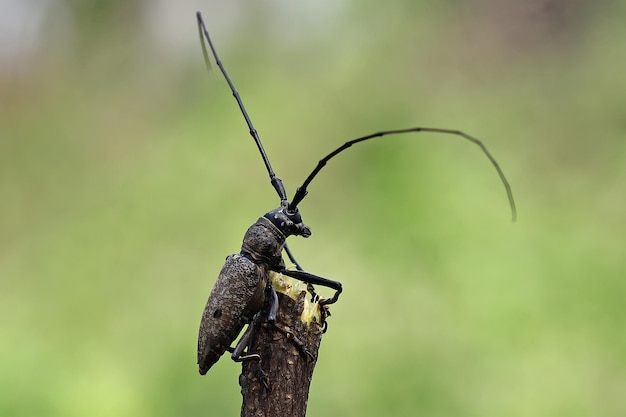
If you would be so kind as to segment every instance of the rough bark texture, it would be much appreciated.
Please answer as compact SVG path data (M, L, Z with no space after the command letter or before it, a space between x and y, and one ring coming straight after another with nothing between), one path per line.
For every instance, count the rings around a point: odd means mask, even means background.
M260 367L269 379L270 390L267 390L259 380L259 365L254 361L244 362L240 382L242 390L243 401L241 417L305 417L309 388L317 358L322 332L318 322L303 323L302 317L306 293L301 293L296 300L286 295L278 293L280 305L277 317L277 324L291 332L311 353L315 359L311 359L297 348L293 341L274 327L267 325L261 326L253 337L249 351L259 353L261 357Z

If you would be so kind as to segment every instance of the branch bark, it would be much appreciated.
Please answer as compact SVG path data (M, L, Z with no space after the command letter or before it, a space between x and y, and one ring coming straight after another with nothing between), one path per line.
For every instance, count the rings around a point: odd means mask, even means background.
M278 288L279 306L276 324L282 328L283 332L268 323L261 326L252 337L249 352L259 353L262 362L247 361L243 363L240 378L243 400L241 417L305 417L310 384L315 366L322 335L319 314L320 305L316 303L312 304L305 298L310 297L306 291L298 290L295 294L289 283L287 288ZM269 380L269 389L266 389L259 379L259 365ZM294 339L301 341L303 346L310 352L310 356L297 347ZM267 304L262 313L267 314ZM283 334L286 329L290 334Z

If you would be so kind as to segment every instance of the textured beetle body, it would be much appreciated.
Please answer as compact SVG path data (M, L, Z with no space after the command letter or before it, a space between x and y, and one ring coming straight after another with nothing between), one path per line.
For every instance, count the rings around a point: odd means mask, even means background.
M250 323L255 314L260 310L265 300L265 290L270 284L269 272L285 269L281 254L287 236L296 234L308 237L311 231L302 221L298 212L289 213L286 207L279 207L260 218L245 233L241 253L228 256L208 299L201 320L198 342L198 358L199 372L204 375L219 359L235 340L245 325Z
M208 299L201 321L198 343L198 361L200 374L205 374L220 358L242 330L245 324L249 323L256 312L260 309L264 299L264 292L266 284L266 273L258 266L240 253L228 256Z

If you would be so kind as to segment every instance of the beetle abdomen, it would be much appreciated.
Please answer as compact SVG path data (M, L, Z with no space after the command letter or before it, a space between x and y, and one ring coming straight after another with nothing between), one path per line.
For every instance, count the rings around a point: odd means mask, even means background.
M260 267L247 258L239 254L228 256L209 297L203 313L199 331L198 346L198 362L200 374L204 375L218 360L237 337L245 324L250 322L252 318L261 307L263 302L266 283L265 274Z

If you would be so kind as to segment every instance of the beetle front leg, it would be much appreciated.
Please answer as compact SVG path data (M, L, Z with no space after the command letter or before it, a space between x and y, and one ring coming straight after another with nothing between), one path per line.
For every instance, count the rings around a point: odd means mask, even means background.
M298 263L293 254L289 248L287 243L285 242L283 249L284 249L287 254L287 255L290 260L295 266L297 270L302 271L303 271L303 269L299 263ZM309 283L307 283L307 290L311 295L311 302L315 302L319 300L319 296L315 291L313 284Z
M342 291L342 284L338 282L303 271L299 270L288 270L283 268L277 272L302 281L308 284L321 285L335 290L335 293L333 297L329 299L324 299L319 302L321 306L324 306L335 303L338 299Z

